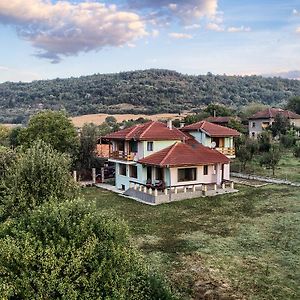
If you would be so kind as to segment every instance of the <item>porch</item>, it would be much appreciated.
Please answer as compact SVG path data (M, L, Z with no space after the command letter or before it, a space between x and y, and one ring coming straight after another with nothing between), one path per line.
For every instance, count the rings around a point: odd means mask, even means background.
M162 190L139 183L131 181L130 184L130 188L124 192L124 195L139 199L144 202L151 204L157 204L166 203L188 199L201 197L212 196L228 193L237 192L234 188L234 183L231 181L224 181L221 185L213 184L201 184L201 183L189 185L184 185L170 186L166 187Z
M235 148L233 147L219 147L215 148L217 151L229 157L234 157L235 155Z

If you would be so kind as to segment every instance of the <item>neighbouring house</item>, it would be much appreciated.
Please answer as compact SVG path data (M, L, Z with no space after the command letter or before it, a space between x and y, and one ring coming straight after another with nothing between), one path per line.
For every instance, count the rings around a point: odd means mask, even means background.
M269 108L264 110L263 110L256 113L252 116L250 117L248 121L249 135L250 137L256 139L261 132L269 126L275 121L275 116L277 115L281 115L287 118L290 122L290 124L300 128L300 115L296 114L296 113L278 108Z
M234 191L233 185L230 181L230 159L218 151L205 146L196 141L192 135L187 134L172 126L172 123L165 124L157 121L151 121L146 123L137 125L107 135L102 138L110 142L110 156L109 161L115 163L115 186L119 189L124 190L126 195L139 199L145 202L154 204L196 197Z
M102 138L99 138L97 142L96 149L96 153L97 157L108 159L109 158L110 148L109 142L105 140L102 140Z
M228 127L229 123L231 120L239 122L241 122L241 119L237 116L226 116L212 117L213 116L206 118L205 121L219 125Z
M190 135L199 143L210 148L213 148L221 153L225 155L229 158L235 158L235 154L234 137L240 136L240 134L237 130L229 128L205 121L201 121L190 125L185 126L180 130Z

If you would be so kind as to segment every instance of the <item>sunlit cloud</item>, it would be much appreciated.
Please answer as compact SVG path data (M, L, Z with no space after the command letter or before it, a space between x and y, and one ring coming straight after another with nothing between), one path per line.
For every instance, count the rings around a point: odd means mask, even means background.
M221 32L225 31L224 27L216 23L208 23L206 27L207 30L215 31L217 32Z
M77 55L81 52L86 52L94 50L99 50L105 47L116 47L130 43L137 39L147 35L145 27L145 23L137 13L121 11L114 5L108 5L94 1L83 2L75 4L69 1L59 1L55 3L44 0L0 0L0 23L7 24L15 27L19 36L30 43L39 50L35 55L38 57L50 59L54 63L59 62L63 56Z

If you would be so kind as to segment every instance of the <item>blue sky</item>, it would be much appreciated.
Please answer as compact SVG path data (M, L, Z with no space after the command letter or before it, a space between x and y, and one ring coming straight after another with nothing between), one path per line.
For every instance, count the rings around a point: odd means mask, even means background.
M16 0L0 0L0 81L24 81L86 75L96 73L106 73L149 68L164 68L190 74L206 74L207 72L245 75L254 74L273 74L300 69L300 0L253 0L249 1L231 0L118 0L63 1L28 0L23 2Z

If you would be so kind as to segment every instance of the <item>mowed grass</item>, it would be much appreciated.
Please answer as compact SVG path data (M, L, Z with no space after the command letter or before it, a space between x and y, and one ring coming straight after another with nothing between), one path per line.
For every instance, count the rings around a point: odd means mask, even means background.
M244 173L272 177L289 180L295 182L300 182L300 159L295 157L291 151L283 150L281 156L279 163L275 171L275 176L272 175L272 170L260 166L259 162L260 156L258 155L254 156L254 158L251 162L247 164ZM238 159L235 159L231 165L231 170L236 172L240 172L240 163Z
M148 206L103 190L95 188L87 188L83 192L87 200L96 200L98 209L102 211L111 213L127 221L135 243L142 250L150 264L154 268L164 274L179 299L300 299L300 189L287 186L268 185L260 188L254 188L238 186L240 193L221 195L216 197L192 199L158 206Z

